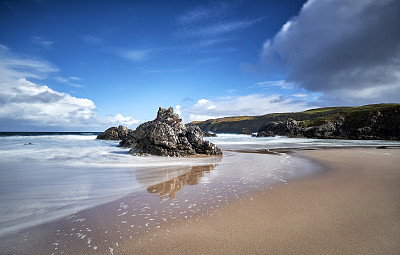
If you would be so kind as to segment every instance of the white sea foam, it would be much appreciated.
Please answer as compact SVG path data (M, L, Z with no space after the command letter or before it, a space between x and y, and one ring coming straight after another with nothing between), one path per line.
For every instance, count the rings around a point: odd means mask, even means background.
M249 184L253 183L283 182L299 173L294 166L303 166L308 163L284 154L277 156L261 154L243 154L226 150L257 150L262 149L337 146L353 146L400 145L400 142L380 141L355 141L333 140L299 139L282 137L266 138L256 138L246 135L235 135L221 134L217 137L207 138L225 150L223 158L219 159L214 157L202 158L135 157L128 154L129 149L117 147L118 141L95 140L95 135L85 134L81 135L7 136L0 136L0 235L62 217L77 211L114 200L139 190L146 191L147 186L155 185L179 177L197 166L210 166L213 170L201 177L200 184L208 184L229 180L233 183ZM313 170L312 168L304 167L303 175Z
M222 148L228 150L251 150L268 149L291 148L308 148L331 147L343 147L366 146L380 146L384 145L389 146L400 146L400 142L396 141L367 140L353 140L331 139L320 139L298 138L290 138L282 136L270 137L253 137L249 135L218 134L218 137L208 137L206 139L218 145Z

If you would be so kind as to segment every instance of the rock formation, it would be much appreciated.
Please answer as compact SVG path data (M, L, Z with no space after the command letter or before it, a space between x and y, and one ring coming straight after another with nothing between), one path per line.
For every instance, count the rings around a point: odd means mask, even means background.
M221 155L222 153L220 149L209 141L203 141L203 133L199 127L195 126L186 127L179 115L174 112L172 107L165 109L160 107L158 111L156 119L142 124L134 131L125 133L125 134L121 139L120 146L125 147L130 147L131 149L128 153L135 155L152 155L178 157L181 156L189 156L197 154L214 155ZM116 137L115 131L110 131L109 133L114 132L112 137Z
M400 124L399 126L400 107L387 110L363 112L338 113L328 119L317 119L312 122L300 122L293 120L271 122L267 123L260 128L257 137L266 137L278 135L293 137L320 138L343 139L372 139L377 140L381 139L392 140L400 140Z
M121 125L118 127L111 127L101 134L97 136L97 139L106 140L123 140L131 136L133 132L133 130L127 128L127 127Z
M247 132L252 133L258 132L260 136L286 135L292 137L307 137L328 138L351 139L371 139L400 140L400 104L376 104L353 107L328 107L312 109L300 112L278 113L273 113L257 116L239 116L211 119L204 121L195 121L187 125L198 126L204 131L210 131L216 133L237 133L242 134ZM298 124L291 123L291 120L295 120Z
M203 132L203 137L216 137L218 136L214 133L207 132Z

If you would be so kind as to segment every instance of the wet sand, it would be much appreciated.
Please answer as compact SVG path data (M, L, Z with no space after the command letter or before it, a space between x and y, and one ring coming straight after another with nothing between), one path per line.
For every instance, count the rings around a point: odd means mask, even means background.
M299 177L284 184L259 186L250 193L237 194L240 199L234 198L233 190L237 192L237 187L223 191L217 186L198 184L216 165L197 167L164 183L151 186L139 193L93 208L77 212L66 218L24 230L8 237L1 238L0 254L217 254L400 254L400 150L392 149L330 149L324 150L304 151L294 155L308 158L322 165L325 170L310 176ZM220 202L216 201L215 196L222 197ZM207 201L207 206L198 206ZM191 201L186 201L186 197L191 197Z
M254 192L250 198L230 203L223 208L219 209L217 214L203 217L200 221L189 223L183 221L171 227L168 231L160 230L152 240L143 239L141 245L127 243L122 249L126 254L400 254L400 150L392 149L381 150L375 149L332 149L300 152L300 154L318 162L327 170L313 176L290 182L286 185L278 185L271 189Z

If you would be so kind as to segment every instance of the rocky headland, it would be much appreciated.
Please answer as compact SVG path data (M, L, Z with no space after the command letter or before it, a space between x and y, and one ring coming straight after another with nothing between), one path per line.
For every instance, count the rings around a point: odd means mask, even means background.
M177 157L186 156L192 156L197 154L210 155L223 155L220 148L208 141L203 140L204 134L202 130L196 126L190 126L186 127L179 115L175 113L172 107L167 109L160 107L158 111L156 119L144 123L137 127L134 131L122 126L109 128L103 133L97 137L97 139L114 140L121 140L119 146L132 148L129 153L133 155L151 155Z
M258 116L246 116L228 117L188 123L192 126L198 126L204 131L209 131L219 133L231 133L248 134L258 132L257 137L275 136L278 135L292 137L321 138L350 139L398 140L400 140L400 104L377 104L357 107L329 107L313 109L301 112L283 113L275 113Z
M342 139L354 139L377 140L383 139L386 140L400 140L400 125L399 121L400 113L400 107L395 108L384 109L366 112L364 111L357 111L336 113L328 118L319 118L307 121L298 121L291 119L284 121L271 122L267 123L260 128L257 135L259 137L269 137L278 135L292 137L319 138Z

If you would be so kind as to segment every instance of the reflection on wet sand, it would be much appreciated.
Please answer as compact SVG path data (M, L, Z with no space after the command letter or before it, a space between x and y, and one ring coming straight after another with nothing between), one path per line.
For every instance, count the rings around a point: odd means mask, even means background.
M178 164L174 166L164 167L160 168L158 167L149 169L149 168L136 172L136 178L138 182L146 187L149 193L159 193L161 199L174 199L176 193L186 185L194 185L198 184L201 178L207 173L214 169L223 158L218 156L212 156L214 157L198 158L194 158L189 161L189 165L182 165Z
M148 187L147 190L150 193L159 193L161 199L165 199L169 197L170 199L174 199L176 193L180 190L186 185L194 185L198 184L201 178L204 177L204 174L209 172L217 166L217 164L211 164L213 165L199 166L194 166L187 172L174 178L164 182L154 185Z

